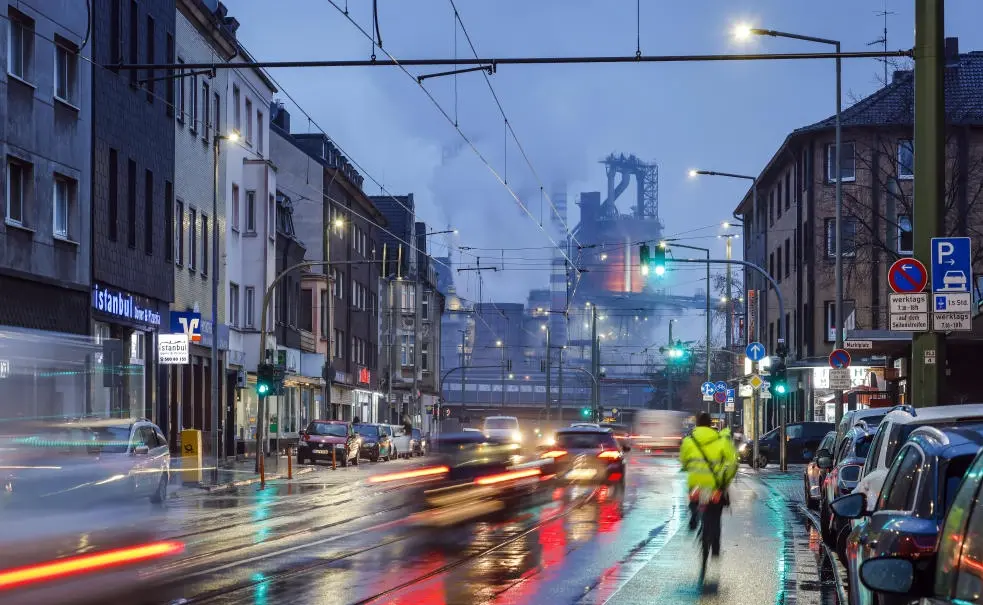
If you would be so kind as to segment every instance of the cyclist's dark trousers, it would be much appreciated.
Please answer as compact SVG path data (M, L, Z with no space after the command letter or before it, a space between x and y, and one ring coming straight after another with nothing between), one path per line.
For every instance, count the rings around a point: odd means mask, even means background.
M691 499L689 503L690 516L689 523L689 530L695 530L698 524L699 518L699 501Z
M723 509L723 504L719 502L706 504L703 515L703 531L710 540L710 548L713 556L719 556L720 552L721 528L721 520Z

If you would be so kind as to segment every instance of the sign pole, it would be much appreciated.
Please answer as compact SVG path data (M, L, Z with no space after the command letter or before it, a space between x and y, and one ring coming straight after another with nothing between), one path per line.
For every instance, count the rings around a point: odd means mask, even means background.
M944 0L915 0L915 39L914 52L915 74L914 145L917 152L914 159L914 182L913 223L914 257L924 260L932 257L931 238L941 236L945 207L944 176L945 147L944 142L945 123L944 104ZM914 333L910 369L910 386L911 402L918 407L936 405L943 402L943 378L946 365L945 336L937 332ZM935 364L926 364L925 359L932 356Z

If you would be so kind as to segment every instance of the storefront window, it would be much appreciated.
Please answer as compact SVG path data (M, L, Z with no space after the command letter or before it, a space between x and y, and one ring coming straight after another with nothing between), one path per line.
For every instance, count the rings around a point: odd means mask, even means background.
M317 410L314 409L313 394L314 394L312 389L306 387L301 389L300 421L298 426L305 427L313 419L318 418L317 414Z
M127 408L123 404L123 417L137 418L150 416L149 410L145 408L145 383L146 379L145 364L147 335L142 332L135 331L130 335L129 363L126 370L128 378L125 382L128 388ZM153 335L148 338L152 341Z
M255 383L251 383L245 388L240 390L241 397L236 409L236 434L238 439L248 441L255 440L256 436L257 419L258 411L258 398L255 391Z

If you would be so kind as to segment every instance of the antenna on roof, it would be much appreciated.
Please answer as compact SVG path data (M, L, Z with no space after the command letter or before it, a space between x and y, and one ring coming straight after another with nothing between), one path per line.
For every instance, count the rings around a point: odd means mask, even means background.
M886 53L888 49L888 16L897 14L887 10L887 0L884 1L884 10L874 14L883 18L883 30L882 37L868 43L867 46L882 45L882 49ZM884 71L882 83L884 87L889 83L888 76L889 59L886 56L875 60L882 62Z

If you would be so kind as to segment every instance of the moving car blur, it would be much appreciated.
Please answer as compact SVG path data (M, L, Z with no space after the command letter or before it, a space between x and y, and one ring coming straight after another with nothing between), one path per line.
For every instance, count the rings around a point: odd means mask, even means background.
M552 471L562 483L613 483L623 487L626 469L624 456L631 448L627 445L619 444L612 430L605 428L576 425L557 431L553 447L540 446L540 458L551 462L553 467Z

